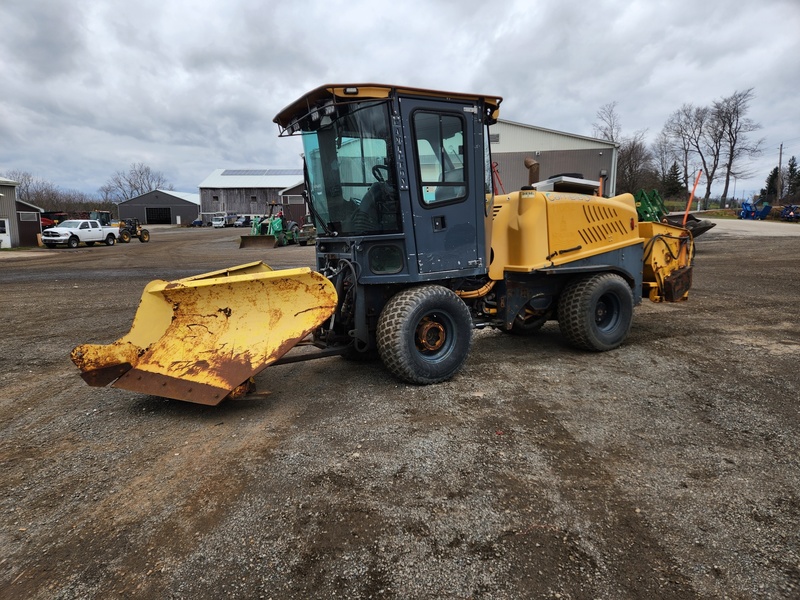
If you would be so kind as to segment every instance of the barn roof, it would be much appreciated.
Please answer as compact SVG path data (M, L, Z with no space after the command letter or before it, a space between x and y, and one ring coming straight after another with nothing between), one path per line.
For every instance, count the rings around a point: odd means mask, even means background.
M282 189L293 186L302 181L303 177L303 169L216 169L197 187L202 188L267 188Z
M173 196L191 203L198 205L200 205L200 197L199 193L181 192L170 190L159 189L155 191L162 193L169 194Z
M122 204L132 203L139 206L140 202L133 202L154 193L169 195L179 199L200 206L200 193L178 192L173 190L157 189L156 190L152 190L138 196L131 198L120 203Z

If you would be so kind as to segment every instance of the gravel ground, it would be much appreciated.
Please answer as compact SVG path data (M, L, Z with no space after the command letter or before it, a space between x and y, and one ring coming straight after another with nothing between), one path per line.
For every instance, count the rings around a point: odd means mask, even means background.
M566 348L553 322L531 339L477 331L466 368L450 382L425 388L398 383L379 364L354 364L335 357L266 369L257 379L258 388L272 392L210 408L115 389L86 387L68 357L71 347L86 342L107 343L127 332L145 283L154 278L171 279L261 259L277 268L312 264L312 248L238 249L236 230L153 228L151 242L68 250L0 251L0 309L5 317L0 342L0 511L0 597L10 599L135 598L487 598L795 598L800 596L800 529L798 267L800 224L723 221L698 240L694 287L689 302L675 305L641 304L626 345L601 355Z

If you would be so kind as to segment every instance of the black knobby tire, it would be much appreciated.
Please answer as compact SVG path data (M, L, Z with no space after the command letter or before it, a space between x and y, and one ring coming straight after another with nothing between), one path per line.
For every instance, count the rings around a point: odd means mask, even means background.
M131 235L129 231L125 229L124 229L119 232L119 241L124 243L128 243L131 239Z
M150 235L148 230L144 229L142 229L139 237L139 241L143 243L149 242L150 238Z
M70 237L68 240L67 245L69 248L74 249L78 247L79 243L79 239L76 237Z
M111 246L115 245L116 241L116 237L112 234L108 234L105 240L105 245L110 246Z
M558 307L559 326L562 334L571 345L578 348L593 351L605 351L613 349L622 344L630 330L633 313L633 298L630 286L621 276L611 273L603 273L574 280L567 285L561 294Z
M451 290L439 285L425 285L404 290L392 297L380 315L377 331L377 343L380 356L387 369L401 380L416 384L432 384L450 379L461 369L468 355L472 337L472 320L469 310L462 300Z

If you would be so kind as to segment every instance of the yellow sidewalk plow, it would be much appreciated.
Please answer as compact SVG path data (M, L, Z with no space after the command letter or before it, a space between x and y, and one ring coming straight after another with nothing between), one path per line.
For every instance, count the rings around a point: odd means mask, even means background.
M336 308L337 298L335 288L326 277L308 268L273 270L261 261L170 282L156 280L146 286L129 333L109 345L84 344L73 349L71 357L87 383L94 386L108 385L133 391L208 405L216 405L227 397L241 396L249 390L250 378L278 359L326 320Z

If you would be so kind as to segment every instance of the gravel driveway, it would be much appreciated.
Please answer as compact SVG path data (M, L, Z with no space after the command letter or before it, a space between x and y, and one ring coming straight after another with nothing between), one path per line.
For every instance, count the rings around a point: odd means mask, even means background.
M86 387L68 357L71 347L85 342L108 343L127 332L144 285L153 278L171 279L261 259L275 267L311 265L313 248L238 249L238 230L152 228L152 242L67 250L0 251L0 310L4 317L0 348L0 595L3 599L152 598L392 599L645 598L797 598L800 594L800 334L798 330L800 224L723 221L699 239L693 290L688 303L637 307L630 339L620 349L597 355L567 348L552 322L533 338L519 338L488 330L477 332L466 368L450 382L422 388L397 382L378 364L354 364L335 357L269 368L256 379L262 395L210 408L115 389Z

